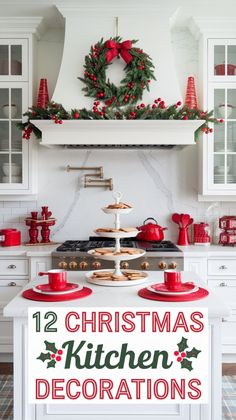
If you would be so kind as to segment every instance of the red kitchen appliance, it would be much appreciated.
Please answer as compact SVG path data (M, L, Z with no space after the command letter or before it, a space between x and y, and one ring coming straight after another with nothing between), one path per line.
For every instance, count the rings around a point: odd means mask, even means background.
M219 228L223 230L220 234L219 239L219 243L223 245L229 245L234 246L236 243L236 216L224 216L219 219Z
M21 232L16 229L4 229L0 231L0 245L6 247L17 246L21 244Z
M195 223L193 226L193 241L195 245L210 245L211 238L210 237L210 229L209 224L202 222L198 223Z
M232 64L226 64L228 65L223 64L219 64L215 66L215 74L218 75L225 75L225 68L227 72L226 74L229 75L235 75L235 70L236 66Z
M160 226L154 218L150 217L144 221L142 226L136 228L140 231L137 236L137 240L148 241L161 241L164 239L164 235L163 231L168 229L169 228L164 228ZM151 220L155 222L155 223L150 222L146 224L147 220L148 221Z

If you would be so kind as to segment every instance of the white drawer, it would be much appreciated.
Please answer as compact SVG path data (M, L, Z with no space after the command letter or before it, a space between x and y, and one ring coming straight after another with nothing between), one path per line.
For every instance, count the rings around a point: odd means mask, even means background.
M0 276L28 276L29 271L29 267L28 260L26 259L0 259Z
M21 290L27 283L27 281L25 280L0 279L0 316L2 313L1 309L9 303Z
M208 260L208 275L216 276L220 275L221 276L233 276L233 274L236 278L236 259L228 259L226 258L222 259L212 258Z

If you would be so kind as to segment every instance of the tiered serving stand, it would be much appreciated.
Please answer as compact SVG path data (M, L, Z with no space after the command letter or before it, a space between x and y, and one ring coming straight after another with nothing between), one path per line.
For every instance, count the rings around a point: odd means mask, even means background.
M100 248L105 250L105 249L109 250L111 254L113 253L114 255L94 255L94 257L103 260L107 260L114 261L115 267L114 271L112 273L112 269L96 270L86 273L87 281L94 284L108 286L130 286L140 284L146 281L148 276L147 273L136 270L121 270L121 261L126 261L142 257L145 253L144 249L132 248L130 249L139 251L139 253L134 254L130 255L126 253L124 255L120 254L121 250L120 239L134 237L138 234L138 230L134 228L134 230L127 232L103 232L95 231L97 235L104 237L111 238L115 239L115 248ZM110 214L115 216L115 229L120 229L120 215L129 214L133 209L132 207L123 209L122 208L118 209L102 208L105 214ZM98 278L94 278L94 274L99 272L109 272L117 278L112 278L104 280ZM125 273L130 273L134 273L137 278L132 280L126 279L128 280L119 280L119 277L123 277ZM116 201L116 204L119 204L122 197L121 192L117 192L113 195ZM92 256L97 251L91 250L87 252Z

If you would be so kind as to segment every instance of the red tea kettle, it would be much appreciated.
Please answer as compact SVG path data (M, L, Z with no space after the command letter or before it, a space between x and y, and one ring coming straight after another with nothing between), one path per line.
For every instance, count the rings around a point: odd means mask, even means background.
M140 231L137 236L137 240L150 241L161 241L164 239L164 235L163 231L168 229L169 228L164 228L160 226L154 218L150 217L144 221L142 226L136 228ZM155 223L150 222L146 224L147 220L153 220Z

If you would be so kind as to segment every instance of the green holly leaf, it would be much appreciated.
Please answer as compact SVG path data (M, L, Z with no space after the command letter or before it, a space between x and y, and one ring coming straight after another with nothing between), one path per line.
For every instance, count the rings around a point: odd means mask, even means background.
M51 359L49 351L48 353L43 353L41 352L40 356L36 358L43 361L44 362L46 360L50 360Z
M47 350L55 354L56 354L58 349L56 348L55 343L51 342L49 342L45 340L44 342L46 347L46 351Z
M47 368L55 368L56 363L55 359L52 359L51 361L47 363Z
M193 370L192 363L192 362L187 359L184 358L180 363L181 363L181 369L186 369L190 371Z
M201 352L201 350L197 350L194 346L191 351L186 351L186 357L189 358L197 358L199 353Z
M177 344L179 351L179 352L183 352L188 346L187 343L187 339L183 337L182 337L181 341Z

